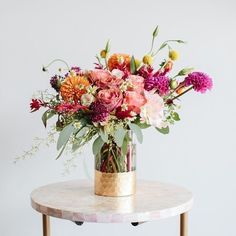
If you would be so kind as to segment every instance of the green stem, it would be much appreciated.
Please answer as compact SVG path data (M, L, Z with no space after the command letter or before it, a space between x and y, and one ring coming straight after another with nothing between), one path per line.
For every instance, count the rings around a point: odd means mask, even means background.
M65 64L68 70L70 70L70 68L67 62L61 59L55 59L48 64L48 65L43 67L46 71L48 67L49 67L56 62L61 62Z
M115 154L113 150L114 149L111 149L112 155L113 153L114 160L116 164L118 172L120 172L120 167Z
M172 101L180 97L192 89L193 89L193 86L189 88L182 93L172 99Z

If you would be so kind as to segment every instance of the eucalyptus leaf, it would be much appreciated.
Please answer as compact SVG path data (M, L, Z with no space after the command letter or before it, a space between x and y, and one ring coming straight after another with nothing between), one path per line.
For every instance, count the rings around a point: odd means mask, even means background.
M74 125L72 123L70 124L63 128L64 129L60 132L59 137L57 143L57 150L59 150L63 145L67 143L71 135L75 129Z
M106 142L108 141L108 134L103 131L101 128L99 131L99 134L103 141Z
M99 153L101 149L104 144L104 142L100 136L98 136L95 140L92 147L93 153L95 157L98 153Z
M143 136L141 128L136 124L132 123L130 123L129 126L130 128L136 136L138 141L140 142L138 143L142 143L143 140Z
M56 158L56 160L60 158L60 157L64 151L68 141L64 144L64 146L63 147Z
M124 138L126 134L126 130L122 127L120 127L115 131L114 136L114 140L118 147L122 147L122 146L124 139Z
M42 121L45 127L47 126L47 120L54 116L54 115L57 113L53 110L48 109L50 110L45 111L42 116Z
M88 132L89 128L85 126L81 128L77 131L76 136L76 138L79 138L83 136Z
M123 155L125 156L127 154L128 148L129 139L126 134L121 148L121 150Z
M173 112L172 114L172 118L176 121L180 121L180 118L178 113L177 112Z
M130 66L130 70L133 75L136 71L137 70L134 56L131 57Z
M169 132L169 126L168 126L164 128L160 128L162 129L156 127L155 129L159 131L160 133L164 134L168 134Z

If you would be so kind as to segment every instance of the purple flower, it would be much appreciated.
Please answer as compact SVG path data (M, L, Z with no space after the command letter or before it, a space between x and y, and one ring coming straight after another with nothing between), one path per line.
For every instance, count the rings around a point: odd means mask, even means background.
M91 116L91 120L94 122L102 122L106 121L109 115L109 113L107 109L104 105L99 102L93 102L90 107L92 111Z
M71 67L71 71L72 70L77 74L81 71L80 67L74 66L75 67Z
M58 92L59 92L61 84L61 82L59 76L56 75L52 77L51 76L50 83L52 87L53 88Z
M193 86L193 89L198 92L205 93L206 91L211 89L213 85L212 79L206 74L201 72L195 72L188 74L184 81L185 86Z
M159 95L162 96L166 95L169 91L169 82L170 82L168 77L161 75L159 75L155 77L153 76L151 76L145 80L145 87L144 85L145 90L149 91L153 89L156 89Z

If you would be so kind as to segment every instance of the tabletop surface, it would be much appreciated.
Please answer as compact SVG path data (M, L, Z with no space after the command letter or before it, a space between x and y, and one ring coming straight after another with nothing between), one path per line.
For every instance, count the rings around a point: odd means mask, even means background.
M124 197L104 197L95 195L93 191L93 182L86 180L72 180L74 181L61 182L48 185L38 188L31 193L31 204L34 209L42 214L74 221L90 222L109 223L132 222L138 222L151 221L169 217L181 214L190 210L192 206L193 200L192 193L185 188L173 185L154 181L137 181L137 190L136 195Z

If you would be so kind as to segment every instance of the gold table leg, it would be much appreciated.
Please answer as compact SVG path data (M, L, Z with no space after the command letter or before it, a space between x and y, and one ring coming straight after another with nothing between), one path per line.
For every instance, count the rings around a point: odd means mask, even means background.
M180 215L180 236L188 236L188 213L186 212Z
M49 216L42 214L43 228L43 236L50 236L50 220Z

